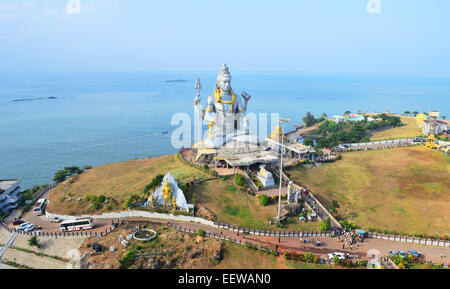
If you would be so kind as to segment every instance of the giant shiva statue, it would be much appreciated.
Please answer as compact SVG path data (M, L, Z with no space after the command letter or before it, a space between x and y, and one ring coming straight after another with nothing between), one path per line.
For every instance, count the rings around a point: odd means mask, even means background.
M208 97L207 105L203 110L200 105L200 88L201 90L200 80L198 79L196 85L197 95L194 101L194 107L200 118L208 124L209 130L208 137L195 146L209 148L216 148L221 146L228 142L233 141L244 143L257 143L257 137L249 134L248 121L245 115L247 108L248 101L252 97L243 91L241 95L236 95L231 88L231 76L227 65L224 64L221 68L218 76L213 94Z

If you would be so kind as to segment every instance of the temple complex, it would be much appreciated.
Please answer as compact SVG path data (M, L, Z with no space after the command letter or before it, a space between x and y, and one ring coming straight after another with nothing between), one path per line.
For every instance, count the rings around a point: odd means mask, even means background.
M262 165L266 169L273 169L279 166L282 151L285 158L290 158L292 162L308 159L313 160L315 151L310 147L289 140L278 124L267 138L260 141L256 135L251 134L246 113L251 96L247 93L236 94L231 87L231 76L228 66L224 64L221 68L217 78L215 87L207 99L206 106L202 108L200 95L201 85L199 78L196 83L197 94L193 101L195 113L199 121L198 127L202 128L202 122L208 126L208 130L203 139L184 152L183 157L191 162L199 164L206 165L211 168L232 168L234 175L236 169L241 169L245 171L259 171ZM271 180L263 179L264 184L267 180L268 187L272 186Z

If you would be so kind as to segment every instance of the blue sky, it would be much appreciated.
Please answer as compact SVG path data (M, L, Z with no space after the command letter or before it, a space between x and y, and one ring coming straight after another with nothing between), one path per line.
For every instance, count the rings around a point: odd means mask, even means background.
M235 72L252 73L279 73L412 76L450 78L450 0L381 0L381 14L368 13L366 6L369 0L282 0L276 1L254 0L126 0L81 0L81 12L68 10L66 6L69 0L0 0L0 72L71 72L174 71L215 72L225 61Z

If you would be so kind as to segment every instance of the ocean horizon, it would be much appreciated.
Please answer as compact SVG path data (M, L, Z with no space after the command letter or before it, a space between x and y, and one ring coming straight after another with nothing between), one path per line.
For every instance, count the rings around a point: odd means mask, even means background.
M176 153L178 149L171 146L170 135L177 127L170 124L174 113L182 112L193 116L193 100L196 93L194 87L197 77L201 78L203 88L201 92L203 106L208 96L213 91L217 74L173 73L94 73L48 74L19 74L3 75L0 80L0 179L17 178L21 179L23 189L51 182L56 171L67 166L95 166L138 158L153 157ZM237 94L245 91L252 96L248 106L248 113L277 113L292 120L286 130L293 129L293 124L300 124L303 116L309 111L317 117L324 112L329 116L341 114L346 111L379 112L389 111L395 113L436 110L449 117L450 80L438 79L332 76L280 75L265 74L261 75L234 73L231 67L233 89Z

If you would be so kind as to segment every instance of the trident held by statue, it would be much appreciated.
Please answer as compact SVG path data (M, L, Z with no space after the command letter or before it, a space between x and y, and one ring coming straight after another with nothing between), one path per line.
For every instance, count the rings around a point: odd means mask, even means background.
M201 99L200 98L200 91L202 88L200 80L200 78L197 78L195 86L195 88L197 91L197 95L194 100L194 104L198 104L199 103Z

